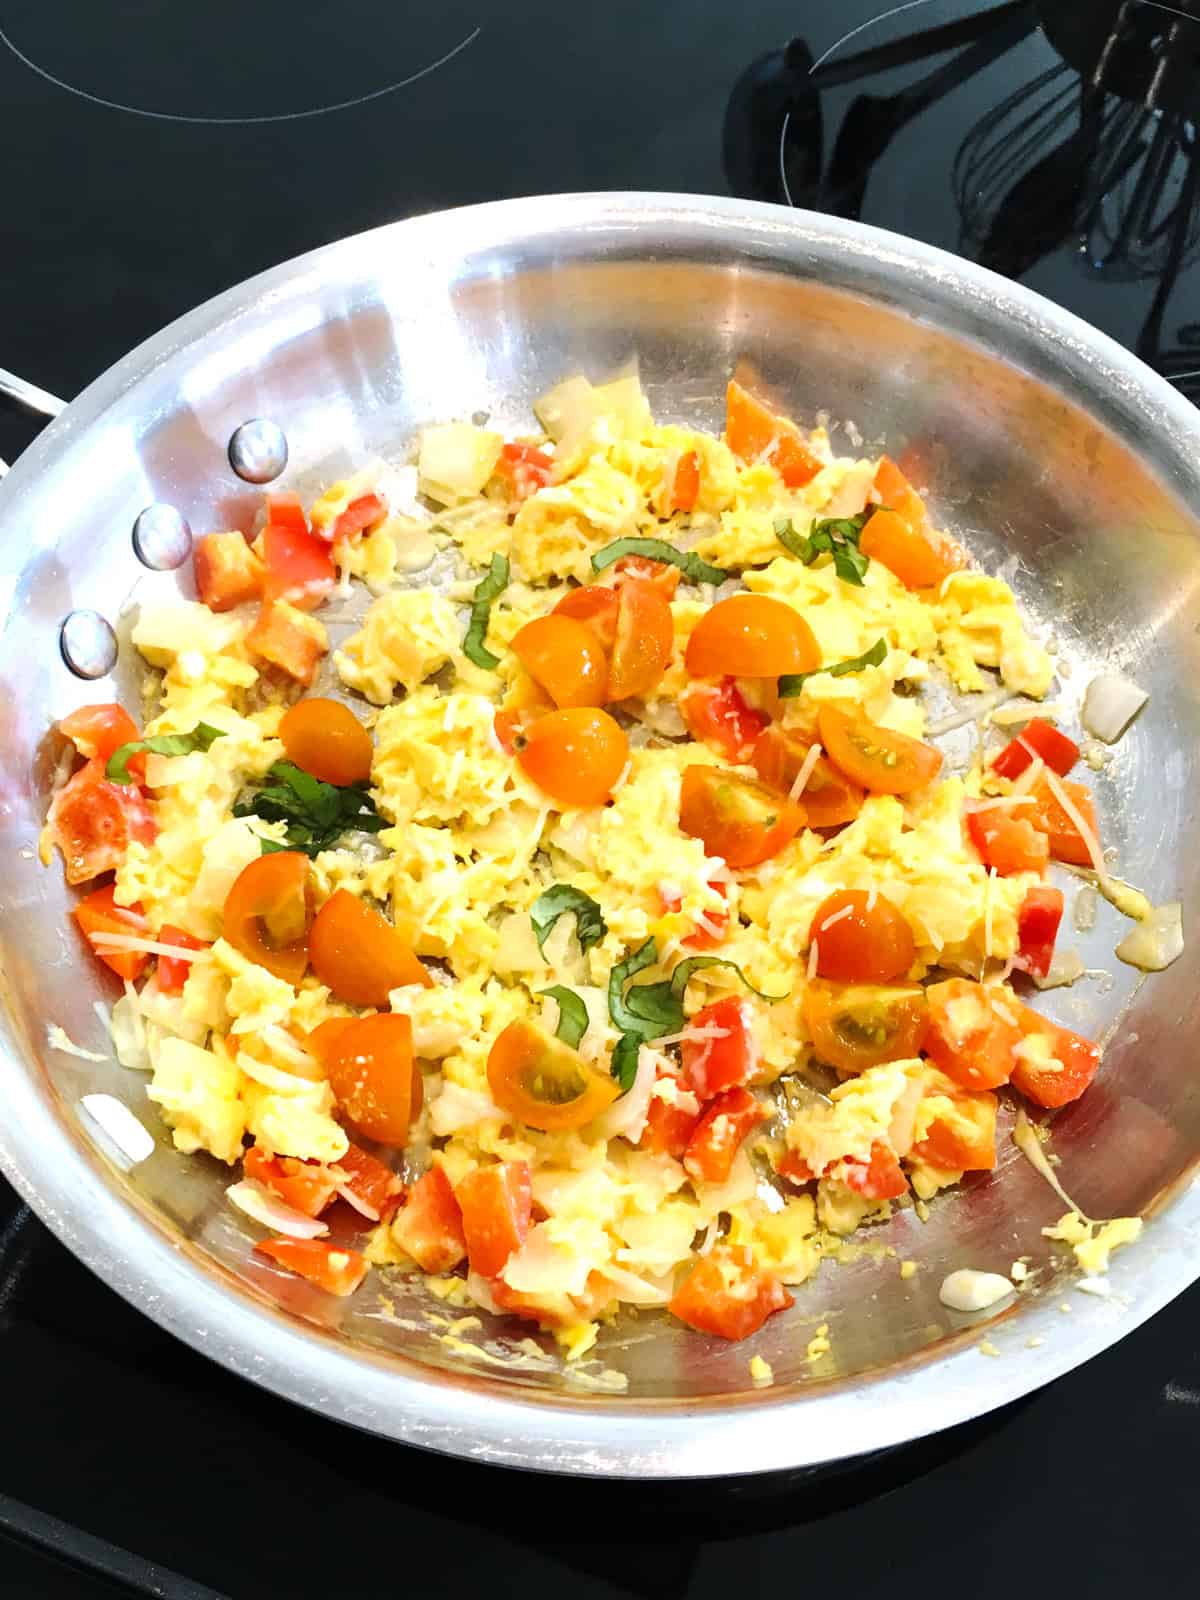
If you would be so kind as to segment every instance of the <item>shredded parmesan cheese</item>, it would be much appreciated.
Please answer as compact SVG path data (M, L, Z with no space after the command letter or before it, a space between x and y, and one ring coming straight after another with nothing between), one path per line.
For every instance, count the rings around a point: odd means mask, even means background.
M1046 781L1052 793L1082 838L1102 887L1108 882L1109 876L1104 857L1097 839L1086 821L1071 799L1057 775L1047 768L1045 774Z
M819 743L814 743L809 749L791 786L788 798L794 802L804 791L823 752L822 747Z
M207 952L193 950L131 935L124 935L98 931L89 935L89 941L96 950L129 951L156 955L190 962Z
M813 939L810 945L806 974L808 981L814 980L816 976L819 962L819 949L817 940Z

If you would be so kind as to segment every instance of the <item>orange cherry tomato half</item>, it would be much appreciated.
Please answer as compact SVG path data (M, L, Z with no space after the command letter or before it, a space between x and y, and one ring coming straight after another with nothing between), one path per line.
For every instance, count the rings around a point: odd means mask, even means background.
M114 704L80 706L58 723L59 731L74 744L80 755L87 759L97 758L105 763L123 744L137 741L140 736L136 724L121 706Z
M655 584L639 578L625 578L617 585L618 605L616 629L609 668L607 700L616 701L648 694L660 681L670 661L673 643L673 619L669 604Z
M320 1164L287 1157L272 1156L257 1143L244 1152L243 1164L246 1177L267 1187L288 1205L310 1217L319 1216L335 1197L336 1187L326 1168Z
M818 474L822 464L803 443L796 425L788 419L777 416L735 381L730 381L727 391L726 441L733 453L749 464L763 459L775 467L788 487L802 487Z
M749 706L732 676L726 676L716 684L695 683L689 687L680 700L680 711L693 738L714 748L732 762L745 761L769 721L767 713Z
M701 1259L682 1282L669 1303L668 1310L691 1328L733 1341L741 1340L758 1331L772 1314L789 1307L794 1303L793 1297L773 1274L745 1259L742 1252L719 1247Z
M717 603L703 615L689 638L685 656L686 669L692 677L709 678L731 673L744 678L767 677L815 671L821 664L820 650L808 624L792 606L768 596L753 594L735 594Z
M510 1256L519 1248L527 1235L532 1217L531 1171L526 1161L510 1161L477 1168L460 1181L454 1193L460 1206L470 1268L488 1279L498 1277Z
M810 771L803 790L794 800L804 811L808 826L819 829L839 826L855 819L865 800L865 790L845 776L825 756L820 756ZM762 732L751 753L750 759L764 784L788 795L809 755L809 742L792 731L770 726Z
M373 1155L351 1143L345 1153L329 1170L342 1184L344 1189L367 1209L359 1214L376 1213L370 1220L387 1220L395 1214L403 1196L403 1182L393 1170ZM414 1070L414 1087L421 1082L420 1073ZM414 1102L414 1117L417 1108Z
M929 1009L929 1028L924 1051L940 1070L964 1088L975 1091L996 1088L1010 1080L1015 1063L1014 1051L1021 1039L1018 1004L1009 997L971 980L953 979L927 987L926 996Z
M954 569L919 528L915 528L892 509L881 508L873 513L863 529L860 539L861 554L886 566L908 589L925 589L938 584Z
M1053 1023L1022 1004L1018 1009L1018 1026L1022 1036L1013 1066L1011 1082L1026 1098L1043 1107L1056 1108L1074 1101L1089 1087L1100 1065L1101 1053L1099 1046L1082 1035Z
M1010 810L993 807L980 810L968 810L966 817L967 831L984 864L1003 876L1024 872L1043 872L1049 857L1048 838L1029 820Z
M662 562L641 555L629 555L618 558L612 568L614 586L619 588L622 582L633 578L652 583L668 602L675 596L682 575L680 569L672 563Z
M320 1028L310 1036L326 1064L332 1089L341 1114L363 1135L378 1142L398 1147L406 1144L413 1110L414 1086L414 1064L411 1021L407 1016L382 1013L354 1020L343 1029L319 1039Z
M920 1053L928 1023L928 1007L921 986L843 985L814 981L805 986L801 1010L818 1058L844 1073L857 1074L882 1063L915 1058Z
M308 1240L293 1238L278 1238L258 1242L254 1249L294 1273L305 1278L324 1291L339 1297L345 1297L354 1293L365 1277L370 1265L361 1253L320 1240Z
M605 651L611 650L616 635L618 606L618 595L615 588L599 584L592 584L569 590L556 605L553 614L569 617L586 624L593 632Z
M312 897L307 856L297 851L282 851L261 856L242 870L226 897L223 915L224 937L242 955L291 985L299 984L308 966L308 942Z
M104 936L149 938L149 930L140 904L124 907L116 905L112 883L93 890L73 907L76 921L98 958L121 978L132 981L138 978L150 958L145 952L104 947Z
M345 1002L362 1007L386 1007L391 990L409 985L432 986L433 979L395 927L378 911L344 889L339 889L326 901L314 919L309 936L309 957L315 976Z
M346 705L332 699L313 697L300 700L286 712L280 724L279 733L289 760L321 781L338 786L366 783L370 778L373 750L370 735Z
M830 760L846 776L872 793L904 794L925 786L937 776L942 764L941 753L927 744L894 731L881 728L858 714L851 714L832 704L826 703L820 706L818 713L819 738Z
M943 1171L992 1170L996 1164L995 1138L998 1104L996 1095L989 1091L967 1092L946 1075L930 1068L925 1093L927 1097L936 1096L950 1103L940 1108L923 1138L912 1146L911 1156Z
M703 842L707 853L723 858L729 866L737 868L752 866L779 853L804 824L804 812L790 801L759 784L716 768L696 765L684 769L680 794L680 829Z
M592 708L576 708L553 711L537 720L528 730L516 757L528 777L550 798L565 807L592 807L605 804L628 759L628 740L623 730L607 712Z
M693 450L682 453L676 464L669 497L669 509L688 513L695 508L700 486L700 461L698 453Z
M393 1239L425 1272L436 1275L450 1271L465 1258L467 1251L461 1207L442 1167L432 1166L414 1185L392 1228Z
M912 965L916 954L915 940L906 919L890 899L880 893L861 890L841 890L829 895L817 908L810 927L810 940L818 945L817 975L845 983L887 984L903 976Z
M534 1025L519 1020L507 1026L496 1039L488 1056L487 1075L494 1101L518 1121L547 1133L572 1130L585 1126L618 1097L619 1087L610 1074L585 1062L578 1052Z
M135 784L118 785L105 779L105 762L95 757L78 770L55 796L47 814L47 830L64 857L66 882L79 884L119 866L131 841L150 844L158 831L145 796Z
M1050 856L1055 860L1077 865L1093 865L1093 859L1082 834L1066 809L1043 779L1039 781L1032 792L1033 806L1021 808L1023 816L1047 836ZM1061 787L1095 839L1100 840L1093 798L1086 786L1078 782L1062 781Z
M835 1165L832 1173L825 1174L836 1177L850 1189L868 1199L877 1200L897 1198L907 1192L908 1184L895 1152L883 1141L877 1140L872 1143L869 1162L849 1157Z
M603 650L595 633L585 622L556 611L525 624L512 640L512 648L528 673L560 708L599 706L605 699L608 673Z

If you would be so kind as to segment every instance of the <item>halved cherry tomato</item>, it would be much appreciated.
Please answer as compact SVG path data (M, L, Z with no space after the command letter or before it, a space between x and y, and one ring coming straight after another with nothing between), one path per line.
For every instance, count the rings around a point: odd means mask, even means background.
M439 1275L450 1271L466 1257L467 1250L461 1207L442 1167L432 1166L416 1183L392 1225L392 1239L427 1273Z
M266 523L288 527L298 532L309 532L308 521L299 495L293 492L276 492L265 495L266 513Z
M123 979L132 981L139 977L150 957L144 952L106 948L103 943L104 936L149 938L149 930L140 904L124 907L115 904L113 886L109 884L92 891L75 905L74 912L78 925L101 961Z
M912 965L916 954L915 940L906 919L890 899L876 891L842 890L829 895L817 908L810 927L810 941L818 945L817 975L841 982L886 984L904 976Z
M698 926L695 931L682 939L682 945L690 950L701 951L715 949L724 941L728 930L728 912L722 909L706 912L704 920L707 926ZM674 893L664 894L662 884L657 891L664 911L669 913L678 911L682 903L681 897ZM722 880L709 881L709 887L724 897L727 896L727 888Z
M406 1143L413 1111L414 1091L414 1064L411 1019L404 1015L381 1013L356 1019L343 1029L319 1038L323 1029L316 1029L310 1038L326 1065L329 1079L340 1112L364 1137L399 1148Z
M835 827L854 820L865 801L865 790L844 775L822 754L811 769L803 790L795 799L805 813L807 825L815 829ZM809 754L810 743L793 731L769 726L762 732L750 755L750 760L764 783L782 793L789 794Z
M335 1185L326 1168L319 1163L272 1155L257 1143L245 1152L243 1164L246 1177L267 1187L288 1205L307 1216L316 1217L330 1204L336 1192Z
M1038 830L1031 821L1004 808L987 806L983 809L969 809L966 814L967 831L984 864L1003 876L1026 872L1042 872L1049 858L1049 845L1045 834Z
M522 1244L528 1232L532 1215L531 1170L525 1161L510 1161L477 1168L460 1181L454 1192L462 1213L462 1221L470 1269L488 1278L498 1278L508 1259Z
M679 826L683 832L702 841L708 854L719 856L732 868L753 866L779 853L804 825L804 811L792 802L757 783L717 768L696 765L686 768L681 778Z
M715 749L733 763L746 760L769 720L766 714L749 706L737 687L735 678L727 676L714 685L692 684L680 699L680 710L693 737Z
M880 504L896 514L911 527L919 529L927 524L928 515L924 500L913 488L908 478L892 459L885 455L880 459L873 482L873 490Z
M386 501L380 494L370 493L351 501L335 520L331 530L331 543L353 538L384 518L388 510Z
M684 666L692 677L709 678L732 672L742 678L769 677L814 671L821 666L820 649L809 626L795 608L771 596L738 593L718 602L702 616L687 643Z
M431 987L433 980L406 941L383 915L347 890L339 889L326 901L314 919L309 934L309 958L315 976L341 999L362 1007L385 1007L391 990L411 985Z
M302 533L291 527L267 524L256 543L265 567L262 583L263 600L267 602L282 600L303 611L310 610L321 604L336 582L337 573L324 541L310 534Z
M747 1258L749 1253L719 1247L701 1259L682 1282L669 1303L668 1310L688 1326L733 1341L739 1341L758 1331L772 1314L791 1306L795 1300L774 1275Z
M258 598L261 592L264 570L262 561L239 531L206 534L196 542L193 557L193 570L198 594L202 603L215 612L221 612Z
M992 770L995 775L1011 780L1016 778L1030 766L1035 758L1041 758L1045 764L1059 776L1066 776L1080 756L1079 746L1045 719L1035 717L1001 750L992 763Z
M495 471L497 476L505 480L516 498L526 498L550 482L554 465L553 458L535 446L517 443L507 443L502 447Z
M886 567L910 590L932 588L963 564L949 559L923 530L923 525L914 527L893 509L881 508L873 513L864 527L858 544L862 554Z
M378 1220L389 1220L396 1212L403 1196L404 1186L398 1175L383 1162L352 1142L345 1153L330 1170L356 1198L374 1211ZM420 1071L414 1068L414 1087L420 1080Z
M965 1092L951 1079L931 1068L925 1095L938 1095L951 1103L941 1109L923 1139L912 1145L911 1156L944 1171L992 1170L996 1164L995 1139L998 1103L994 1092Z
M169 995L181 994L192 967L192 961L159 955L156 966L157 985L160 992ZM185 950L200 951L210 948L208 944L175 925L162 924L157 935L157 942L178 947Z
M813 981L806 986L802 1002L802 1013L818 1058L845 1073L857 1074L882 1063L915 1058L921 1050L929 1018L924 990L920 986L838 985Z
M297 682L306 685L312 682L319 661L328 649L328 639L324 628L320 622L282 600L261 605L254 624L246 636L245 645L254 654L278 668Z
M1043 779L1039 781L1032 792L1033 806L1021 809L1035 827L1047 835L1050 856L1055 860L1077 865L1093 865L1093 859L1082 834L1066 810ZM1093 798L1085 785L1067 780L1061 786L1093 836L1098 840L1099 834Z
M124 744L137 741L140 736L137 726L129 715L121 706L114 704L81 706L58 722L58 730L74 744L79 754L86 759L97 759L105 763Z
M533 1024L517 1020L503 1029L493 1044L487 1060L487 1078L495 1102L518 1121L544 1132L570 1131L585 1126L616 1099L621 1090L611 1075L586 1062L577 1051Z
M357 1251L320 1240L307 1240L292 1238L277 1238L259 1242L254 1249L328 1293L342 1298L353 1294L361 1284L369 1268L366 1258Z
M312 893L309 878L309 860L302 852L284 851L266 854L248 864L239 874L225 900L223 916L224 936L242 955L294 986L299 983L307 968Z
M1014 1066L1013 1051L1020 1038L1018 1005L1009 995L997 995L988 987L967 979L952 979L927 987L926 996L929 1008L929 1027L924 1051L939 1068L962 1087L975 1091L994 1088L1008 1082Z
M967 553L954 539L932 526L924 500L914 490L904 472L886 456L881 459L874 478L873 493L883 508L895 514L930 549L939 570L936 577L927 577L932 570L923 551L910 541L904 541L902 551L897 541L887 540L887 551L894 551L902 567L911 562L912 582L902 569L892 568L908 587L923 587L928 582L939 582L951 572L963 569L968 563ZM889 554L882 548L877 555L884 565L890 565ZM867 546L873 541L860 541L860 546L868 556L876 553ZM873 516L864 529L863 540L875 520ZM890 524L885 522L878 531L881 537Z
M370 778L373 750L370 735L346 705L328 698L312 697L298 701L286 712L279 726L279 734L289 760L321 781L338 786L366 783Z
M603 710L583 707L554 711L538 719L524 735L524 743L518 747L518 761L529 778L553 800L563 806L587 808L605 804L628 759L628 739L618 723Z
M693 450L682 453L676 464L667 509L689 513L694 507L698 498L700 483L700 461L698 453Z
M764 460L775 466L787 487L796 488L804 486L821 471L822 463L804 444L795 423L772 413L735 381L730 381L727 392L726 442L735 455L749 463Z
M905 794L928 784L937 776L942 764L941 752L923 742L878 726L859 714L851 714L830 703L823 703L818 710L818 725L820 741L833 764L850 779L872 793Z
M1021 970L1035 977L1046 977L1052 962L1055 944L1064 909L1064 897L1061 890L1047 886L1036 886L1028 889L1018 913L1018 954L1014 964Z
M685 1110L654 1095L650 1100L644 1129L639 1142L639 1148L670 1155L677 1160L681 1159L700 1119L701 1112Z
M651 583L668 602L674 598L682 575L680 569L672 563L662 562L640 555L629 555L618 558L612 568L614 586L619 588L623 581L634 579Z
M852 1191L871 1201L898 1198L907 1192L908 1184L895 1152L884 1142L877 1140L872 1143L869 1162L848 1158L834 1164L833 1174Z
M608 674L607 701L616 701L646 695L658 684L670 662L674 633L673 617L668 602L654 584L638 578L626 577L619 582L616 628Z
M54 797L47 815L47 830L64 857L65 875L68 884L79 884L119 866L131 841L150 844L159 832L143 793L135 784L117 785L105 779L105 762L97 757L80 768Z
M708 1102L690 1139L682 1159L683 1167L694 1180L711 1183L723 1183L728 1179L736 1153L753 1128L768 1117L768 1112L746 1088L738 1086L724 1090Z
M569 617L587 625L595 635L605 652L611 650L616 635L619 600L616 588L598 584L592 584L569 590L557 603L552 614Z
M522 627L512 641L512 649L528 673L547 692L557 707L599 706L605 701L608 672L603 650L595 633L586 623L557 611L533 620Z
M727 996L705 1006L690 1019L687 1025L688 1035L711 1034L709 1038L685 1037L681 1045L682 1075L689 1088L704 1102L727 1090L748 1083L757 1067L758 1053L753 1037L751 1012L745 1001L736 996Z
M1056 1108L1078 1099L1091 1083L1100 1065L1101 1053L1099 1046L1081 1035L1051 1022L1022 1004L1018 1009L1018 1024L1021 1036L1012 1069L1011 1082L1026 1098L1043 1107Z

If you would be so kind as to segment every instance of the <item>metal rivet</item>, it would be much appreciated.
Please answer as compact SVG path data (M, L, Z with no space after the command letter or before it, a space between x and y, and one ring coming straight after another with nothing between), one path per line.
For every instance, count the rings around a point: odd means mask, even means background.
M154 503L141 511L134 523L132 533L134 551L141 564L153 570L172 570L182 565L192 551L192 535L188 521L173 507L163 503Z
M474 425L481 428L486 427L490 419L490 413L484 410L478 410L472 414L471 420Z
M245 481L258 484L269 482L279 477L285 469L288 461L288 447L286 437L278 425L267 419L257 418L239 426L230 438L228 449L228 457L233 471Z
M113 628L105 618L94 610L81 609L72 612L64 619L60 631L60 648L65 663L74 674L83 679L98 679L108 674L116 664L118 653L118 643Z

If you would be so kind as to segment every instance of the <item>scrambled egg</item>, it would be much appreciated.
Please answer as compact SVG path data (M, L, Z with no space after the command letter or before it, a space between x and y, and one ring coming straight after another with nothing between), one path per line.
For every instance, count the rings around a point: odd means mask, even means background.
M325 850L311 873L318 905L339 888L382 905L421 957L440 964L434 986L395 989L390 1009L411 1019L438 1163L454 1184L494 1157L530 1163L535 1220L502 1271L502 1289L530 1305L578 1357L617 1305L665 1305L679 1268L719 1241L787 1285L804 1284L843 1237L891 1208L855 1185L879 1144L902 1155L927 1131L940 1103L921 1060L893 1061L848 1078L767 1127L755 1160L742 1148L722 1181L709 1182L642 1138L652 1099L684 1113L700 1111L665 1040L637 1118L557 1135L523 1127L493 1101L486 1070L491 1043L508 1023L559 1017L541 990L568 984L586 1004L585 1058L606 1064L617 1038L605 992L612 968L653 937L659 960L646 977L667 977L698 926L723 926L722 964L695 971L683 995L686 1017L721 995L739 994L753 1026L757 1091L811 1061L803 1004L815 909L836 888L886 894L914 932L917 979L935 966L972 976L1016 954L1018 912L1032 877L989 874L963 834L964 783L952 776L904 798L870 794L853 822L831 834L805 830L763 864L737 873L678 827L681 780L689 764L721 760L685 734L677 703L688 682L683 651L712 594L685 583L673 601L674 656L657 690L627 708L638 733L609 806L579 811L549 803L496 736L497 705L529 689L506 647L523 623L552 609L570 582L591 581L594 552L621 537L668 539L803 613L828 664L886 645L882 663L838 676L820 672L778 710L781 725L812 737L821 705L831 701L914 738L925 732L922 702L911 692L939 663L960 690L979 691L992 671L1011 689L1038 699L1052 683L1051 657L1027 632L1007 585L973 570L954 573L935 592L912 592L877 559L852 586L825 556L807 565L782 545L776 525L785 518L801 533L821 515L853 516L867 499L877 463L835 456L823 431L808 439L818 470L802 488L787 488L769 459L742 463L722 438L653 420L635 376L600 387L572 379L541 401L543 481L511 504L500 479L502 436L461 422L424 430L416 467L432 522L394 513L336 554L345 579L360 576L378 597L332 659L340 683L376 706L371 794L386 824L372 852ZM132 640L160 676L150 733L187 732L201 719L222 731L206 751L148 758L145 783L159 829L152 844L130 844L116 875L116 902L143 908L152 938L168 923L207 943L175 998L148 984L134 1005L155 1100L180 1147L235 1166L248 1136L276 1154L331 1164L348 1149L330 1085L288 1071L296 1040L330 1017L352 1014L310 975L296 988L242 956L222 935L224 898L243 867L284 839L283 824L232 815L235 801L281 758L279 695L259 680L243 614L183 603L143 610ZM465 601L493 554L511 562L509 589L493 604L486 641L502 662L493 672L464 655ZM554 883L572 883L600 908L604 934L584 951L571 914L538 943L530 907ZM457 553L463 577L452 596L392 584L437 542ZM312 509L313 524L327 533L352 499L376 487L374 471L333 486ZM786 1150L820 1177L806 1188L765 1185L759 1153ZM699 489L688 513L671 510L677 470L689 453L699 464ZM475 1279L430 1279L458 1303L492 1306L489 1290ZM958 1178L911 1158L908 1177L921 1198ZM412 1264L385 1223L370 1238L372 1262ZM1109 1242L1058 1230L1091 1260Z

